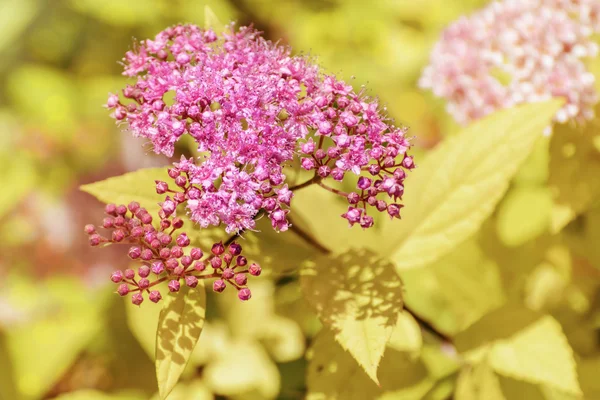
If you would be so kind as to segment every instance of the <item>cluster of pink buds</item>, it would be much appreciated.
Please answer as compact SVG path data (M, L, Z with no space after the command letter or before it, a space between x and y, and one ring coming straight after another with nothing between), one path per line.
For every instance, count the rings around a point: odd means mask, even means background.
M153 219L146 209L136 202L131 202L128 206L122 205L108 204L105 209L107 216L100 225L111 235L102 235L94 225L86 225L84 230L89 236L90 245L95 246L120 243L131 245L127 253L131 259L140 262L137 272L133 269L118 270L112 273L111 280L118 285L117 293L122 296L132 293L131 301L138 306L143 302L145 293L154 304L161 300L162 296L156 285L168 281L167 287L170 292L178 292L182 284L192 288L197 286L199 279L216 279L213 283L213 291L222 292L228 284L236 288L240 299L247 300L252 296L247 286L247 274L258 276L261 272L260 266L254 263L249 265L247 260L242 254L242 247L234 241L226 249L224 243L215 243L208 255L199 248L190 246L190 239L185 232L178 233L183 225L183 219L171 216L174 210L168 213L165 210L165 202L159 214L160 218L158 230L152 225Z
M357 193L344 194L351 204L344 218L365 228L373 226L373 218L367 214L367 206L399 218L405 171L414 168L413 160L407 153L411 146L405 129L395 127L382 111L377 102L332 76L324 74L308 57L291 55L291 50L264 40L256 30L246 27L234 31L233 26L221 35L192 25L178 25L161 31L153 40L143 40L134 50L127 53L124 60L124 74L137 80L123 89L121 97L111 93L107 105L118 123L125 124L134 136L149 139L155 152L172 157L175 143L185 134L194 139L201 154L198 160L183 158L168 171L176 185L170 187L166 182L157 182L157 191L169 196L162 205L164 213L171 213L180 202L185 204L191 220L203 227L225 225L227 232L234 233L255 228L255 216L263 210L276 231L285 231L289 228L288 214L294 191L307 185L287 186L284 167L299 155L303 169L316 172L310 183L318 183L324 188L341 194L323 182L327 177L340 182L350 172L357 181Z

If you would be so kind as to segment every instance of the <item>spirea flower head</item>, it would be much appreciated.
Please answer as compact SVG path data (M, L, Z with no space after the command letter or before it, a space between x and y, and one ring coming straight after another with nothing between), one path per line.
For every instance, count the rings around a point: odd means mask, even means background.
M118 286L116 292L122 296L132 294L131 300L133 304L140 305L146 297L152 302L156 303L163 299L157 285L167 281L167 291L178 292L184 284L192 289L197 286L200 279L216 279L219 293L229 285L234 287L238 292L238 297L242 300L251 299L250 291L247 287L247 274L256 275L260 274L260 268L255 264L246 269L247 262L245 257L241 255L242 247L234 241L227 246L220 242L213 245L213 249L217 248L223 251L205 252L197 247L191 247L188 235L184 232L178 232L183 226L181 218L165 216L161 210L158 230L152 224L153 220L148 211L136 202L131 202L128 207L108 204L105 209L107 216L100 227L89 224L83 229L88 235L91 246L98 246L104 244L126 244L130 246L128 253L130 259L139 263L137 271L133 269L117 270L111 274L110 280ZM106 229L106 234L101 234L98 229Z
M597 56L598 46L591 38L594 33L600 32L600 3L596 0L504 0L495 2L469 17L463 17L447 28L431 53L430 64L426 67L420 80L420 87L431 89L436 96L446 99L448 112L461 124L480 118L498 109L507 108L520 103L541 101L554 97L564 97L567 104L556 113L555 121L562 123L571 120L582 122L594 117L593 107L599 99L594 86L594 77L586 68L583 58Z
M229 233L255 228L254 219L260 210L265 210L275 230L284 231L289 228L288 215L294 188L287 184L284 168L295 156L301 155L302 168L316 172L314 182L324 185L325 178L341 181L348 172L355 175L368 174L374 178L357 189L358 200L349 204L362 212L358 221L362 227L371 227L373 219L367 213L367 205L380 211L388 206L375 207L375 197L382 192L395 201L402 196L404 173L401 169L412 169L413 161L406 153L410 146L403 129L395 128L382 114L377 102L353 91L352 87L324 73L306 57L291 55L290 49L266 41L252 28L230 29L219 37L211 30L204 30L192 25L181 25L164 30L152 40L142 41L136 49L126 54L124 75L137 78L136 83L123 89L123 99L111 94L107 103L117 121L126 124L133 135L149 139L155 152L172 156L176 142L184 135L192 135L203 155L198 159L181 159L168 173L175 183L157 182L156 191L161 194L172 193L162 205L165 215L170 215L178 204L185 203L191 220L203 227L224 223Z

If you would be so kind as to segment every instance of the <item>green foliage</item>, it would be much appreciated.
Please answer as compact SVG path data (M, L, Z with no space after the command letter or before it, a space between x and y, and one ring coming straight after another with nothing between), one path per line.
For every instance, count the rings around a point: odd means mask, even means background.
M178 293L170 293L160 313L156 335L156 371L160 398L165 399L175 386L188 362L201 333L205 318L206 298L204 286L201 281L196 288L192 289L185 287Z
M439 146L407 179L408 190L404 200L406 207L403 223L390 257L396 264L399 271L422 266L437 260L458 244L477 231L481 224L492 212L495 206L507 189L511 178L529 154L535 142L560 106L562 101L555 101L532 104L498 112L471 125L462 132Z
M7 354L2 356L11 360L13 377L18 392L23 399L36 399L49 390L57 379L71 366L81 350L88 346L91 340L102 328L102 320L100 314L108 298L106 292L89 293L78 286L78 282L74 279L54 278L37 285L16 275L10 277L3 284L3 291L8 302L3 306L17 314L17 319L3 340ZM92 300L91 307L87 300Z

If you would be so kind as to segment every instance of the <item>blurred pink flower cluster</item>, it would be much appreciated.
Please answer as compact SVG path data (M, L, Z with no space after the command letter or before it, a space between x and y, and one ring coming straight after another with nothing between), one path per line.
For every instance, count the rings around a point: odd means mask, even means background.
M432 90L435 96L446 99L448 112L461 124L466 124L502 108L506 108L522 103L542 101L554 97L564 97L567 103L556 114L555 121L561 123L571 120L581 122L594 118L594 106L599 100L594 85L594 77L585 66L584 59L598 55L598 44L593 41L593 33L600 33L600 0L506 0L494 2L469 17L463 17L447 28L431 53L430 64L425 68L419 83L421 87Z
M340 182L348 171L358 175L368 171L375 179L361 182L361 203L350 201L349 221L368 228L374 220L366 214L366 205L376 205L379 192L396 200L403 194L404 169L412 169L415 165L406 152L411 148L404 129L394 127L382 114L376 101L353 91L352 87L332 76L325 75L306 57L291 55L290 49L265 40L253 28L243 27L236 31L232 27L220 37L213 32L191 25L181 25L165 29L152 40L142 41L136 49L127 53L124 62L126 76L137 77L136 83L123 89L123 99L111 94L107 104L116 119L126 124L133 135L150 139L155 152L173 156L175 143L186 133L195 140L202 155L199 160L183 159L171 170L176 185L183 189L173 201L186 204L191 220L202 226L225 224L229 233L255 228L254 219L260 210L265 210L275 230L286 231L289 225L287 216L294 189L285 183L284 167L291 162L297 153L302 153L302 166L307 170L315 170L314 184L330 176ZM384 203L375 208L398 218L401 205ZM158 193L175 192L163 182L157 185Z

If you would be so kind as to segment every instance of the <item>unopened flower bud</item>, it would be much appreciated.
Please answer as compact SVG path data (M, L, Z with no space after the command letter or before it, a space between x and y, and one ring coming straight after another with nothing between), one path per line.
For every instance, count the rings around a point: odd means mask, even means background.
M169 170L168 168L168 175L173 179L178 178L176 177L180 176L180 171L178 169L174 168L170 168Z
M233 269L229 268L225 268L227 269L224 269L222 275L223 279L227 280L233 278L235 273L234 273Z
M102 240L100 235L96 234L93 234L89 236L89 242L91 246L98 246L101 242Z
M154 274L159 275L163 272L164 272L165 267L163 262L161 261L157 261L153 263L151 269Z
M151 223L153 219L151 215L150 214L146 212L140 218L143 224L149 224Z
M128 294L130 290L128 284L122 284L118 286L117 292L120 296L124 296Z
M186 267L190 266L192 263L192 259L190 256L186 255L184 255L181 259L181 261L180 261L183 266Z
M153 302L154 303L156 303L162 299L162 297L159 291L151 291L149 294L149 300Z
M121 216L124 216L127 212L127 207L124 205L120 205L116 207L116 213Z
M121 282L123 279L123 275L121 271L119 270L116 271L112 273L110 278L112 282L117 283Z
M360 223L361 227L364 228L369 228L373 226L374 222L374 221L372 217L368 215L364 215L361 220Z
M414 162L412 157L411 156L407 156L403 159L402 164L402 166L410 170L414 168Z
M153 257L153 251L147 248L141 251L141 259L147 261L151 260Z
M138 226L139 227L134 227L131 231L131 236L135 238L139 238L143 236L144 235L144 231L143 228Z
M246 301L250 299L251 297L251 292L248 288L244 288L238 291L238 298L243 301Z
M199 248L193 247L190 252L190 256L194 261L199 260L203 257L203 251Z
M165 201L161 203L161 208L166 216L170 216L175 210L176 208L176 204L169 198L171 197L167 197Z
M168 185L166 182L160 181L156 180L158 181L155 181L156 185L156 193L159 194L163 194L167 192L168 190Z
M261 273L261 268L258 264L254 263L252 263L249 268L249 273L254 276L259 276Z
M242 266L242 267L247 265L247 258L241 255L236 258L236 263L238 266Z
M224 243L221 242L213 244L211 251L213 254L218 256L224 253L225 249L223 244Z
M173 246L172 248L171 246L171 257L179 258L183 256L183 250L181 247L177 246Z
M139 306L143 301L143 295L139 292L133 294L131 300L134 305L138 305Z
M242 286L246 285L247 281L247 278L245 274L239 273L234 276L234 278L235 282L239 285Z
M219 293L224 291L226 287L226 283L222 280L218 279L220 280L215 280L213 283L213 291Z
M162 218L160 222L160 226L163 231L171 226L171 222L168 220L164 218Z
M360 200L360 196L358 193L352 192L347 195L348 202L351 204L357 204Z
M187 183L187 180L185 176L179 175L181 176L176 177L175 180L175 184L180 187L184 189Z
M175 275L179 275L180 276L184 274L185 269L182 265L178 265L173 271L174 276Z
M116 242L121 242L125 237L125 232L123 231L124 230L118 229L112 232L112 240Z
M128 256L132 259L136 259L140 257L142 252L141 248L137 246L134 246L130 248L128 252Z
M179 266L179 263L177 259L175 258L168 258L170 259L166 260L165 265L167 269L172 271L173 270Z
M198 281L197 277L190 275L189 275L185 277L185 279L186 285L189 287L194 288L198 285Z
M362 176L358 178L357 187L362 190L364 190L368 189L371 185L372 182L371 179Z
M230 265L231 261L232 261L233 257L232 255L227 253L223 255L223 260L226 265Z
M106 214L115 216L117 215L116 210L117 206L114 204L110 203L105 206L105 212Z
M400 210L402 206L398 204L389 204L387 208L387 211L391 218L400 218Z
M122 216L120 215L115 218L114 219L114 225L118 227L123 227L125 224L125 218Z
M206 266L204 262L198 262L194 263L194 270L200 272L204 271L206 268Z
M138 268L138 275L143 278L147 278L149 276L150 272L150 267L146 266L148 265L143 265Z
M177 280L171 280L168 284L168 288L170 292L178 292L180 289L180 282Z
M150 283L150 281L146 278L141 278L138 282L138 287L141 289L146 289L149 287Z
M103 219L103 227L107 229L109 229L113 227L114 225L114 219L110 217L107 217Z
M134 201L133 201L129 203L128 207L129 211L130 211L135 214L136 211L140 208L140 204L138 202Z
M173 218L172 223L173 228L178 229L180 229L183 225L183 221L181 218L175 217L177 218Z
M216 269L220 268L222 264L222 260L218 257L214 257L210 259L211 266L215 269Z
M90 235L96 232L96 230L95 226L91 224L87 224L86 226L85 224L84 230L86 234Z
M171 255L171 250L168 248L162 248L161 250L160 248L159 254L160 258L165 259L169 258Z
M190 244L190 240L186 233L182 233L177 237L176 241L177 245L181 247L185 247L189 245Z

